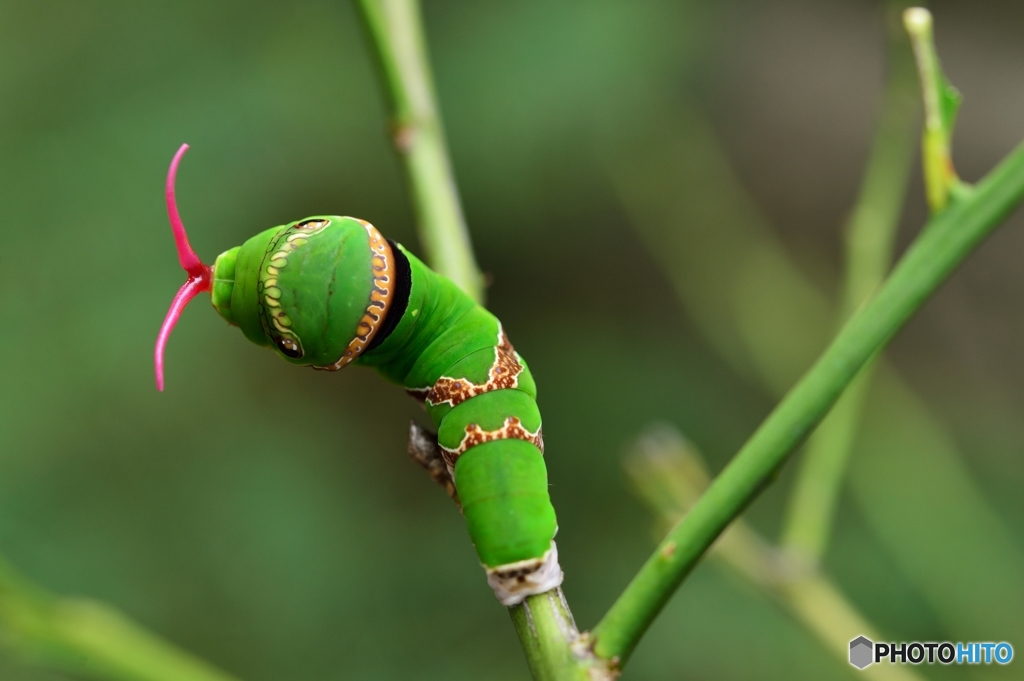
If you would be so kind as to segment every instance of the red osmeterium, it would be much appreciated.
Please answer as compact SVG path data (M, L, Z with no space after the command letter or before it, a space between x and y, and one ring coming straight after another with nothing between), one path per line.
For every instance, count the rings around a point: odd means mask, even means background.
M168 213L172 228L181 265L189 276L175 296L159 332L155 347L154 358L157 388L162 392L164 385L163 374L164 352L170 333L187 304L200 292L210 290L212 283L212 268L202 263L189 244L185 230L176 205L174 188L177 169L181 159L188 148L188 144L183 144L173 158L168 173L165 191Z

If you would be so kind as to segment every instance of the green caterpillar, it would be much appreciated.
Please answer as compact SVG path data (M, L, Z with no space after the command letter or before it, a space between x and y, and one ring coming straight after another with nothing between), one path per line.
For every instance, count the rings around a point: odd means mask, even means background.
M549 497L535 382L527 366L510 343L499 321L444 276L438 275L400 245L387 240L368 222L351 217L315 216L264 231L219 256L212 267L203 264L191 249L176 207L173 188L178 165L188 146L184 144L173 158L167 177L166 200L180 261L189 276L173 300L157 339L154 358L158 390L163 390L163 353L170 333L187 303L202 291L210 291L214 309L254 343L272 348L289 363L334 371L351 363L371 367L422 401L437 430L438 445L458 493L471 538L497 597L506 606L559 586L563 576L557 560L555 514Z

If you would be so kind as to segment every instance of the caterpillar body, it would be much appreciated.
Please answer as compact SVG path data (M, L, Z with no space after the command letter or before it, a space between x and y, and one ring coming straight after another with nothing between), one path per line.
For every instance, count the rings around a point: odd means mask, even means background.
M155 361L158 389L163 390L163 353L169 334L186 304L201 291L209 291L215 310L254 343L271 348L289 363L334 371L351 364L369 366L422 402L437 430L438 445L458 493L471 539L497 598L507 606L556 587L563 581L555 544L556 518L549 498L536 386L527 364L514 349L499 321L449 280L431 270L404 247L384 238L372 224L358 218L322 215L267 229L220 255L212 267L202 264L190 247L175 204L174 184L177 167L188 146L184 144L174 157L167 178L166 199L181 263L189 276L172 303L157 339Z

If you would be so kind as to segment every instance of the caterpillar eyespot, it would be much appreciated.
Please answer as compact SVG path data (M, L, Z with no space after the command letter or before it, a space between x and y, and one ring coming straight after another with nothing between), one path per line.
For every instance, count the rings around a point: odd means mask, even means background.
M526 363L514 349L498 320L449 280L437 274L399 244L386 240L371 223L348 216L316 216L265 230L219 256L211 267L203 264L190 247L174 201L175 172L188 145L183 145L171 161L165 194L180 263L189 276L173 300L157 338L154 359L158 390L163 390L164 348L181 311L198 293L209 290L214 309L253 342L273 348L289 363L333 371L352 363L371 367L422 402L437 429L438 446L457 492L473 544L497 598L507 606L560 586L563 577L554 540L557 524L549 496L535 383Z
M297 359L301 358L304 355L298 345L292 339L279 339L276 344L283 354L290 358Z
M329 220L319 219L311 219L299 223L295 225L295 228L301 230L310 230L325 227L329 222Z

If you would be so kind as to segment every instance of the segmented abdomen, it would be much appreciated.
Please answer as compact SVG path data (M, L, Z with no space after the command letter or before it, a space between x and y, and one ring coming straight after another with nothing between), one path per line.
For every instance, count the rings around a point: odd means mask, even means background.
M556 524L548 493L540 415L536 400L536 386L527 366L510 343L497 319L481 307L475 307L457 320L436 338L416 362L437 367L439 356L446 356L445 367L430 389L410 390L420 395L438 431L438 443L455 482L471 536L482 562L490 568L542 558L551 546ZM463 350L452 353L452 343L458 338Z

